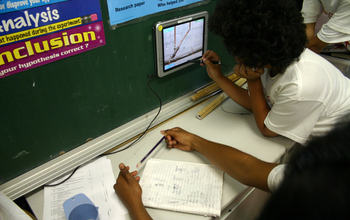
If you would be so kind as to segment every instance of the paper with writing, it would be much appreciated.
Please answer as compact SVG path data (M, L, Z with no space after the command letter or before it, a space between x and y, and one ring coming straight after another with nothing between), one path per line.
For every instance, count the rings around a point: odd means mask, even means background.
M73 176L68 180L60 185L53 187L44 187L44 215L43 219L48 220L66 220L66 218L63 209L63 202L69 198L80 193L84 193L94 204L98 208L99 216L99 220L125 220L124 214L128 212L127 211L124 205L120 202L118 197L114 191L113 186L115 184L115 180L110 160L105 157L102 157L79 168ZM58 183L66 178L68 175L52 183L50 184Z
M147 164L141 178L140 183L143 191L142 198L143 202L146 207L151 207L175 211L197 214L208 216L220 216L221 212L221 205L223 182L223 172L214 166L213 165L205 164L182 162L168 160L152 159L147 162Z

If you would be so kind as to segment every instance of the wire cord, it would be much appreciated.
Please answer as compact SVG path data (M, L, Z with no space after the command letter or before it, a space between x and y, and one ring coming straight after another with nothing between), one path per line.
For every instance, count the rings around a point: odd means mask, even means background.
M154 91L150 85L150 78L157 75L158 74L154 74L149 76L148 75L147 84L151 91L155 94L159 101L159 109L156 115L145 130L136 140L126 147L120 150L113 152L100 155L102 156L109 155L121 152L129 148L142 139L149 129L160 113L162 108L162 101L159 95Z
M150 128L151 126L159 115L161 111L162 107L162 101L159 95L154 91L150 85L150 78L151 78L157 75L158 74L152 74L154 75L149 75L147 80L147 84L150 89L155 95L158 98L159 102L159 109L156 115L150 123L142 134L128 146L120 150L114 152L102 154L97 157L115 154L123 151L129 148L142 139ZM48 187L53 187L61 184L65 182L73 176L76 171L81 167L79 166L73 170L73 171L67 178L60 182L59 183L50 185L48 184L43 185L43 186Z

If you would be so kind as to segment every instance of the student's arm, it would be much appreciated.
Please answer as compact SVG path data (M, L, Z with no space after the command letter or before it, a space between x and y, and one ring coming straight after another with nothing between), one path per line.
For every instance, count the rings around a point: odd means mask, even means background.
M213 64L209 61L212 60L216 61L220 60L219 56L213 51L208 50L203 56L202 59L207 68L207 72L210 78L212 78L223 91L233 100L238 104L250 111L252 111L251 107L247 90L242 88L238 86L222 74L221 69L221 65L215 64Z
M252 112L253 112L257 126L263 135L269 137L273 137L278 136L278 134L270 130L265 126L264 121L267 115L270 110L270 108L264 96L262 85L260 77L264 72L264 68L257 68L253 71L251 67L247 67L243 64L237 64L234 68L234 72L239 76L247 79L249 90L249 95L248 91L236 85L231 81L224 76L221 72L220 65L215 65L210 62L210 60L218 60L220 59L216 53L212 51L208 51L203 55L202 59L207 69L208 74L220 87L227 95L237 103Z
M266 127L264 121L268 114L271 109L266 100L264 95L263 88L260 76L264 73L264 68L257 68L253 69L243 64L238 64L234 67L234 71L237 75L247 79L247 83L248 83L250 103L257 127L264 136L269 137L274 137L279 135Z
M145 208L142 202L141 196L142 190L138 182L138 180L141 178L137 176L137 171L129 173L129 167L127 167L123 164L119 164L120 172L115 184L114 187L116 193L123 203L127 209L132 220L150 220L152 219Z
M306 26L306 31L307 39L310 40L313 36L314 38L315 32L315 27L316 23L309 23L305 24Z
M315 33L315 23L310 23L306 24L306 31L308 42L306 46L311 50L317 53L321 53L328 44L320 40Z
M256 124L258 128L263 135L267 137L273 137L278 136L278 134L268 129L265 124L264 121L268 114L271 109L270 108L265 98L263 91L262 83L260 78L253 80L247 80L251 99L250 99Z
M245 185L253 186L266 191L269 191L267 181L268 176L271 171L278 164L268 163L260 160L250 155L231 147L217 143L209 141L198 136L185 131L180 128L173 128L173 129L162 131L162 134L166 136L166 140L168 148L177 148L186 151L196 151L200 153L204 156L214 165L225 172L229 175Z

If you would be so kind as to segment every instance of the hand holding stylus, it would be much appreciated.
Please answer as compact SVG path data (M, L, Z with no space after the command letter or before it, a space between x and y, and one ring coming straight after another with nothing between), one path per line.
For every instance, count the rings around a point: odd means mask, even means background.
M212 78L215 82L216 80L216 79L222 76L224 76L223 75L221 71L221 65L217 65L213 64L213 61L220 61L220 57L213 51L209 50L206 52L205 52L201 60L204 62L200 65L204 66L205 64L209 77Z

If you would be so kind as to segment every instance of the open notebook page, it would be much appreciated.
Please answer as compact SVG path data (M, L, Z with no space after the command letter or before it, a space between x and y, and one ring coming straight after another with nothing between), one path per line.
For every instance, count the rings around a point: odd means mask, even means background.
M182 162L168 160L150 159L147 163L140 182L143 191L142 198L143 202L146 207L151 207L175 211L197 214L208 216L220 216L221 212L221 206L223 183L223 172L214 166L213 165L205 164Z

